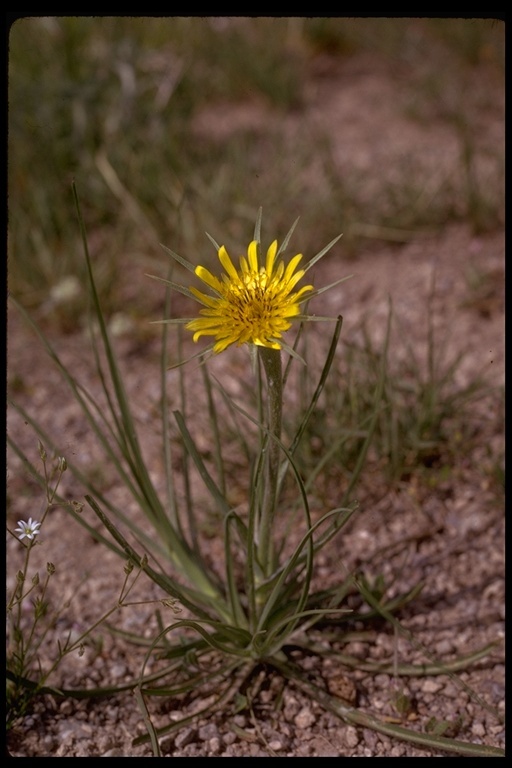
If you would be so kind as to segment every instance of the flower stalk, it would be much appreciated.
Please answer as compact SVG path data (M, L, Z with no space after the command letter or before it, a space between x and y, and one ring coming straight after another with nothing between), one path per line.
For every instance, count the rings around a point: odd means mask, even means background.
M266 347L258 347L259 357L264 369L267 382L267 433L266 437L267 453L263 481L263 495L258 540L258 559L265 578L270 576L276 565L272 529L277 505L280 456L280 447L283 407L283 377L280 350Z
M283 385L281 354L280 350L263 347L258 347L259 357L264 369L267 385L267 418L265 442L267 454L264 471L262 504L258 540L258 558L264 577L268 578L276 567L272 530L277 505L280 456L280 443L282 423Z

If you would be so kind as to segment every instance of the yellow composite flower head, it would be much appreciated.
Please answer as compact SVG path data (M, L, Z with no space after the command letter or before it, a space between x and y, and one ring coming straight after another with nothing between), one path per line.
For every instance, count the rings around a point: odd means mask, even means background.
M301 254L294 256L286 266L282 260L276 261L278 246L276 239L268 249L264 263L260 263L258 242L254 239L248 246L247 257L241 255L239 270L235 267L224 246L219 248L218 256L224 271L219 279L203 266L196 266L195 273L214 293L205 293L192 286L189 290L205 308L200 310L200 316L186 323L186 328L194 332L195 343L202 335L214 337L213 351L218 354L233 344L240 345L246 343L274 349L282 349L281 336L291 327L292 319L300 315L300 305L313 290L313 285L306 285L294 291L295 287L306 272L297 268L302 258Z
M339 334L342 319L340 314L335 318L302 313L301 305L343 282L351 276L343 277L326 286L316 289L310 284L297 288L299 281L341 239L339 234L299 269L303 254L297 254L286 263L281 257L287 246L298 220L292 226L279 248L277 240L272 242L265 255L260 256L261 207L254 228L254 236L247 249L247 255L240 256L238 269L224 248L207 234L216 249L223 271L218 278L202 265L195 266L189 261L163 245L164 249L173 260L200 279L206 288L187 287L161 277L149 275L190 299L197 301L203 306L196 318L175 317L153 322L183 325L192 332L195 343L203 336L214 337L207 348L192 357L201 357L209 352L220 353L230 346L246 344L277 350L283 349L290 355L304 362L295 349L286 343L283 334L290 329L293 321L336 321Z

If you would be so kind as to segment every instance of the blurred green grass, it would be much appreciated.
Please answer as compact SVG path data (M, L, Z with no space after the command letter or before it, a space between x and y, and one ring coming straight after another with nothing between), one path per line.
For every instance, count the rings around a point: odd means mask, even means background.
M342 230L345 255L355 258L366 237L395 231L409 238L416 231L441 228L453 220L466 220L479 232L503 225L503 147L482 142L480 116L488 105L478 89L471 89L475 73L483 68L500 83L504 76L504 24L490 20L433 19L225 18L36 17L19 20L9 32L8 227L9 289L25 305L60 317L64 328L73 326L85 309L85 292L69 290L69 301L61 299L70 276L83 283L83 260L70 184L76 180L100 289L108 312L126 305L127 280L166 264L160 241L193 261L214 256L204 235L205 230L236 249L245 243L259 205L263 205L267 233L282 233L301 215L301 251L312 253ZM407 70L407 111L414 120L443 122L459 141L462 184L450 177L424 179L415 154L404 156L402 166L390 174L381 168L369 191L365 179L355 174L341 178L333 162L331 138L306 132L292 136L251 123L220 141L191 130L193 120L211 106L221 119L227 104L250 104L281 117L300 116L312 71L323 56L336 63L365 53L377 56L402 78ZM142 311L143 301L133 290L129 293L132 312ZM316 168L314 184L308 181L308 168ZM62 301L65 308L59 316L53 310Z

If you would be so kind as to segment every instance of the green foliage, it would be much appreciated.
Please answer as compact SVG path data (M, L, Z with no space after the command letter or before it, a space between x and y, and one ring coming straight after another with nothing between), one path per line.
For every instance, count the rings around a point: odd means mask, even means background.
M503 147L483 145L477 115L494 108L484 87L474 85L476 66L502 78L502 24L479 20L224 18L32 17L18 21L9 32L9 272L11 292L66 330L76 326L85 311L87 296L83 292L62 303L60 285L73 276L84 285L84 266L73 226L73 210L68 191L72 177L80 184L84 218L91 240L96 276L108 313L121 309L134 266L160 258L159 241L172 241L176 249L191 253L205 249L201 232L221 226L226 237L239 241L240 231L264 199L270 228L275 232L306 210L304 249L327 237L332 216L339 222L354 256L368 237L402 241L421 231L443 227L449 220L467 218L479 232L503 223ZM388 66L407 68L404 108L422 122L441 119L458 138L461 156L447 169L423 167L421 152L406 153L392 174L383 173L369 185L367 173L337 166L327 132L304 124L299 132L281 130L284 120L298 121L316 58L326 53L336 62L368 50Z
M45 585L56 569L49 563L42 593L35 594L33 628L26 643L20 605L39 584L38 576L25 590L30 548L8 607L16 612L13 623L13 646L8 653L8 706L11 723L26 712L33 695L44 693L84 698L131 690L138 702L148 735L134 739L134 745L150 741L155 756L160 756L160 737L221 706L242 706L248 683L262 667L288 678L342 720L419 744L459 754L501 756L500 750L451 739L435 731L423 733L385 722L332 696L308 677L297 662L295 653L322 654L322 632L333 625L338 631L347 622L381 617L427 656L431 664L396 666L395 674L451 674L489 653L489 647L445 665L432 657L396 619L394 613L418 594L416 587L390 598L385 578L340 574L339 583L316 592L311 587L315 563L323 547L342 533L358 506L350 500L357 485L381 415L387 382L389 322L382 351L375 355L376 375L371 404L366 404L360 427L361 436L346 491L339 505L312 518L308 491L317 467L304 480L295 456L328 381L340 337L341 317L337 320L316 385L291 441L279 434L284 395L292 379L276 365L280 352L270 348L259 358L258 406L255 415L227 396L220 382L214 387L205 367L205 413L219 455L213 463L201 452L180 408L173 411L174 426L181 445L180 471L186 490L201 481L222 522L222 556L211 558L200 524L193 494L177 492L175 462L170 451L171 425L167 381L167 324L163 323L160 413L165 492L159 492L143 455L140 437L115 350L110 339L92 267L83 220L75 191L96 331L91 334L96 370L104 405L83 387L78 375L63 364L56 349L22 309L72 393L127 498L116 502L75 462L61 458L57 460L57 481L51 486L46 468L47 448L57 452L58 446L33 415L13 401L12 405L39 436L44 473L40 474L10 434L7 441L46 491L47 510L57 502L102 545L121 557L126 576L116 604L75 640L68 637L45 675L33 670L40 646L31 649L36 627L49 618ZM151 639L120 631L121 636L147 649L139 674L123 685L59 691L48 686L48 678L68 652L84 652L84 642L100 624L108 623L119 607L129 605L127 598L140 575L145 575L164 595L159 602L177 613L186 608L186 617L164 622L157 608L155 615L159 629ZM245 424L254 426L257 439L253 446L248 430L244 439L251 454L246 506L232 507L228 495L229 478L222 476L222 409L226 407ZM153 724L152 701L187 693L198 698L213 690L204 707L158 728ZM60 477L68 468L85 490L84 498L95 517L92 522L81 503L66 502L58 493ZM357 594L363 609L353 616L345 598ZM362 661L340 654L344 664L365 667ZM130 498L143 517L129 514L126 500ZM300 365L296 344L291 351L291 365ZM335 243L335 239L310 261L317 262ZM182 394L186 391L184 367L179 367ZM259 241L261 222L258 217L253 238ZM288 521L295 534L291 539L282 525ZM378 664L371 669L388 669Z
M37 545L46 546L34 537L19 540L19 549L22 553L22 566L16 573L13 587L8 589L7 602L6 696L6 726L9 731L20 719L29 714L35 698L44 694L58 696L75 696L75 691L66 691L53 685L55 673L65 658L71 654L83 656L86 644L100 653L103 639L94 633L120 608L134 605L128 599L143 569L135 566L133 561L125 561L124 576L118 599L105 611L98 606L98 616L94 623L77 634L71 630L55 643L56 629L60 620L65 621L76 593L70 597L62 593L52 580L57 570L53 562L47 561L45 574L42 578L31 566L32 549ZM43 468L42 474L24 455L25 466L38 481L45 494L42 517L39 526L44 530L45 519L52 509L60 506L75 515L82 514L83 504L75 501L67 502L59 496L58 488L68 463L61 457L50 463L45 446L39 440L39 454ZM89 688L88 696L104 695L106 690ZM164 604L176 613L181 609L171 599ZM13 568L18 559L17 554L9 557L9 567ZM7 531L13 538L19 538L15 532L7 524Z
M393 338L397 362L386 368L379 414L375 425L372 443L372 461L378 468L384 482L392 486L398 482L423 473L423 481L429 483L428 475L432 475L432 483L442 479L441 472L450 473L451 457L462 450L471 436L471 414L475 401L489 396L490 388L482 379L474 378L464 386L456 386L457 373L467 353L465 349L447 360L443 347L450 339L446 336L441 340L434 338L433 319L430 300L425 309L426 322L423 356L407 342L407 336L400 327L394 328ZM340 470L348 479L356 465L361 444L366 438L374 409L373 395L382 363L380 349L376 348L364 323L360 330L361 342L345 342L337 373L326 384L323 399L308 427L308 436L298 460L302 468L314 478L322 477L328 485L331 471L338 478ZM337 379L346 382L342 390L336 383Z
M78 647L68 638L64 646L60 648L54 659L48 659L48 650L45 644L48 634L53 630L60 615L68 606L63 600L58 607L54 595L50 601L51 587L49 582L57 569L52 562L47 562L45 577L40 577L38 571L33 571L30 561L33 547L40 543L35 536L20 539L19 548L22 553L22 563L7 597L6 708L7 729L11 728L18 719L27 713L34 698L44 689L49 678L65 655ZM42 517L39 526L43 526L47 514L54 505L65 466L60 458L51 468L48 461L45 448L40 441L39 452L43 467L42 484L45 495ZM8 527L9 534L17 539L17 534Z

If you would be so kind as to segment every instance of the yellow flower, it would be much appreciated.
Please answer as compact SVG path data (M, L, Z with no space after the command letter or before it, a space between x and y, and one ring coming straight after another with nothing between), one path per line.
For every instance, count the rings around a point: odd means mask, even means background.
M303 257L298 253L286 264L279 256L287 247L298 220L294 223L280 246L276 239L269 247L264 259L259 256L262 212L260 208L255 226L253 239L247 248L247 256L240 256L238 270L234 265L224 246L220 246L211 236L206 233L215 248L224 271L218 278L202 265L195 266L189 261L163 245L164 250L181 266L200 279L207 288L207 292L194 287L188 288L165 278L149 275L190 299L199 302L202 306L198 317L177 317L153 322L171 324L185 324L186 328L194 333L193 338L195 342L202 336L214 337L209 346L192 357L202 357L209 352L220 353L232 344L248 344L278 350L282 349L295 358L302 360L293 347L289 346L283 338L283 334L290 329L293 321L341 321L341 315L336 318L301 313L301 304L316 297L347 279L343 277L317 290L310 284L295 289L302 277L340 240L340 234L323 248L300 269L298 267Z
M300 315L300 305L313 290L313 285L306 285L293 292L296 285L304 275L305 270L296 270L302 258L301 254L295 255L285 267L283 260L276 261L278 244L276 240L269 246L264 264L260 264L257 241L253 240L248 247L247 256L240 256L240 269L236 269L224 246L219 248L218 256L224 271L220 280L203 266L196 266L195 273L214 293L205 293L191 286L190 291L205 308L200 310L201 317L195 318L186 324L186 328L194 332L194 342L204 335L214 337L213 351L218 354L234 343L238 345L246 343L281 350L281 335L291 327L292 319Z

